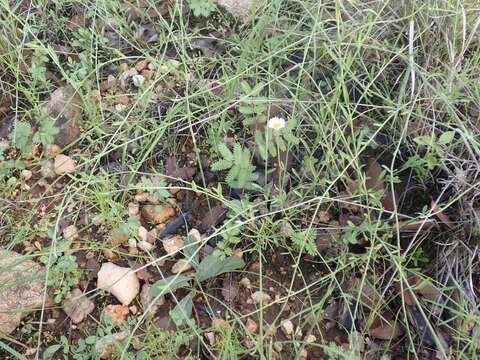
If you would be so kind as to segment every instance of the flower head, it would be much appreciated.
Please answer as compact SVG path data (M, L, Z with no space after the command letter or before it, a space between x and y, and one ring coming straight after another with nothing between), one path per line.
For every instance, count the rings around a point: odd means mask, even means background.
M277 131L285 127L285 119L278 117L273 117L268 120L267 127Z

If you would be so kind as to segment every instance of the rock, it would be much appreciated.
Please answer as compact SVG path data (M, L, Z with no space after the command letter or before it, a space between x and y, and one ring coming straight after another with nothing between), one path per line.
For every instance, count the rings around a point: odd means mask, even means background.
M141 87L145 82L145 77L142 75L138 74L133 76L132 75L132 80L135 86L137 87Z
M283 332L287 337L291 337L291 334L292 336L294 330L294 326L292 322L289 320L284 320L283 322L282 320L281 327Z
M250 289L251 287L251 280L250 282L249 278L245 277L241 279L239 283L241 285L247 289Z
M261 0L254 1L256 0L214 0L215 3L229 12L233 15L242 18L244 21L248 19L248 15L253 11L254 5L257 5Z
M61 175L69 173L74 171L76 166L76 162L68 156L61 154L60 154L55 157L54 164L54 170L57 175Z
M151 286L147 284L144 284L140 295L141 303L144 310L145 311L146 311L148 315L154 315L157 311L160 306L164 304L165 300L163 295L159 297L156 301L154 301L155 299L151 297L150 292Z
M27 181L31 179L33 175L32 171L25 169L21 172L23 178L24 178L25 181Z
M108 243L114 246L118 246L123 244L127 242L129 239L128 235L124 233L121 229L117 227L112 230L108 238Z
M49 179L55 178L57 176L55 172L55 166L53 160L49 160L42 163L40 171L41 175L46 178Z
M127 336L127 332L123 331L123 332L107 335L96 341L95 349L101 359L108 359L112 358L115 353L116 353L119 346L119 342L123 341Z
M184 242L183 237L179 235L176 235L164 240L163 241L163 246L168 255L172 255L177 253L178 251L184 247Z
M80 135L80 125L82 114L82 101L80 97L71 86L65 86L57 89L52 93L47 103L42 110L47 116L49 116L55 120L55 125L59 130L59 132L54 139L54 143L61 147L67 146L78 139Z
M63 235L65 239L70 240L76 240L79 238L78 231L77 227L74 225L69 225L71 226L67 226L63 231Z
M142 206L142 216L148 221L155 224L158 224L166 222L169 219L175 216L175 209L169 205L154 205L150 204Z
M309 335L305 338L306 343L310 344L315 343L317 339L315 335L311 334Z
M257 304L263 302L263 303L267 303L271 301L271 296L268 294L262 291L255 291L251 296L253 302Z
M148 241L148 231L145 227L141 226L139 226L138 231L138 238L142 241Z
M142 60L136 63L135 68L138 72L142 72L141 71L146 69L147 67L148 62L146 60Z
M189 262L185 259L180 259L172 266L171 271L174 275L175 274L187 271L191 269L192 267L191 263Z
M139 206L137 203L131 202L128 205L128 216L131 217L136 217L138 216L140 211Z
M45 285L44 280L45 276L43 267L13 251L0 250L0 332L8 334L14 331L20 323L21 319L36 308L41 308L43 304L44 289Z
M106 290L116 297L122 304L128 306L138 294L140 289L139 281L135 273L131 269L118 266L112 263L103 263L98 273L97 286L100 289Z
M141 241L138 242L137 247L141 250L145 252L149 252L153 250L154 246L154 245L146 241L141 240Z
M54 144L49 144L45 146L44 151L44 156L47 158L53 157L57 155L61 152L61 148L58 145Z
M247 331L248 329L251 333L255 333L257 331L258 327L257 323L253 320L251 318L247 318L246 325Z
M129 313L129 309L127 306L121 305L107 305L104 309L102 313L103 318L106 322L116 326L121 325L126 319Z
M75 324L82 322L87 316L89 314L94 310L95 306L93 302L87 297L83 295L83 292L77 288L72 291L70 297L64 301L63 306L64 311L72 321Z
M206 332L204 335L208 341L208 342L211 346L215 345L215 336L214 332Z

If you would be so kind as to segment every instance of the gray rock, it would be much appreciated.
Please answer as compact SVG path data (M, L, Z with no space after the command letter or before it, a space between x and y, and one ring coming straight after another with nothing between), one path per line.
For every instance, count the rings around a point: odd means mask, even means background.
M248 18L249 14L253 11L254 7L260 3L264 0L214 0L215 3L229 12L235 16L237 16L245 20Z
M70 298L64 301L63 306L64 311L70 318L75 325L81 322L94 310L95 306L93 302L87 297L83 295L83 292L79 289L74 289L71 293Z
M45 275L44 268L33 261L27 259L16 252L4 250L0 250L0 332L7 333L13 332L20 323L22 318L35 309L42 307L43 301L45 282Z

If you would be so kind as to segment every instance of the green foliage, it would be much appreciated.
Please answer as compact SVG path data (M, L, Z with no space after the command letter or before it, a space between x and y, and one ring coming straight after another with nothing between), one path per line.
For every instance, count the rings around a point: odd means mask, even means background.
M45 146L45 145L52 144L56 135L59 133L59 129L54 126L55 120L47 118L41 121L40 126L33 137L33 143L39 143Z
M22 121L16 121L14 127L12 131L9 135L9 138L22 153L26 154L31 152L31 148L32 142L31 143L32 128L30 124L26 122Z
M224 257L233 255L235 246L240 243L241 239L240 235L241 235L243 227L241 224L243 219L249 219L254 217L256 212L255 205L246 198L243 198L239 200L233 200L228 203L229 210L227 214L227 219L225 223L228 224L227 229L222 231L221 234L222 239L217 244L213 253L215 256L223 258Z
M298 125L295 119L290 119L285 123L285 127L277 130L266 127L264 131L258 130L255 131L255 142L259 149L260 154L264 160L268 159L270 156L275 157L280 152L286 151L289 146L298 144L299 140L292 131Z
M187 0L189 6L193 12L194 16L200 17L198 16L208 17L214 12L217 10L216 5L210 0Z
M188 286L192 280L201 282L217 276L224 273L233 271L244 267L244 261L238 257L234 257L220 258L213 255L208 255L198 264L195 262L191 263L197 272L192 276L180 275L173 275L167 278L162 279L153 284L150 290L150 294L154 299L158 296L163 295L170 291L171 292L179 288L183 288ZM193 291L177 304L175 308L170 312L170 316L177 326L183 325L185 323L190 323L191 312L193 303L192 304ZM193 252L197 250L193 245ZM192 261L192 258L186 260Z
M267 118L266 117L268 99L260 94L265 86L264 82L258 82L253 89L247 81L242 81L240 84L242 89L241 98L243 99L239 107L238 106L238 111L245 116L243 123L246 126L256 124L261 124L266 123Z
M163 200L172 197L170 193L166 188L166 184L162 178L156 177L152 180L150 177L142 176L141 181L137 183L138 189L146 191L150 194L159 198Z
M71 253L70 249L71 241L63 240L54 245L45 249L45 253L40 257L40 261L47 266L49 266L49 275L47 285L55 288L54 295L54 299L56 303L60 303L70 292L71 289L77 285L81 275L81 271L78 266L75 256Z
M130 237L136 235L140 226L140 223L136 217L129 217L129 218L126 223L122 224L120 228L122 232Z
M243 149L240 144L236 143L233 148L233 152L223 143L218 146L218 151L223 158L213 163L211 167L212 171L218 171L229 170L225 179L228 185L233 188L246 189L253 189L257 186L254 182L258 179L258 174L254 174L255 168L251 163L251 153L249 149Z
M298 252L303 252L311 256L315 256L318 255L318 252L316 244L316 233L315 229L309 228L301 231L295 232L291 235L292 244L295 250L300 251Z
M423 155L418 153L411 155L399 171L402 171L408 169L412 169L418 179L423 180L433 171L438 168L441 164L445 154L445 148L453 142L455 137L455 131L447 131L438 136L434 133L427 135L419 136L413 139L415 143L425 148L426 150Z

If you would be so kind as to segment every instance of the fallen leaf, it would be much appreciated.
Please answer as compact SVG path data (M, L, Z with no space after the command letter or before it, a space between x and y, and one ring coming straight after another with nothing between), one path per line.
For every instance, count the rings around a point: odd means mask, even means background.
M455 225L454 224L447 215L442 212L438 207L436 202L432 199L431 204L432 211L442 223L444 223L448 228L453 229Z

